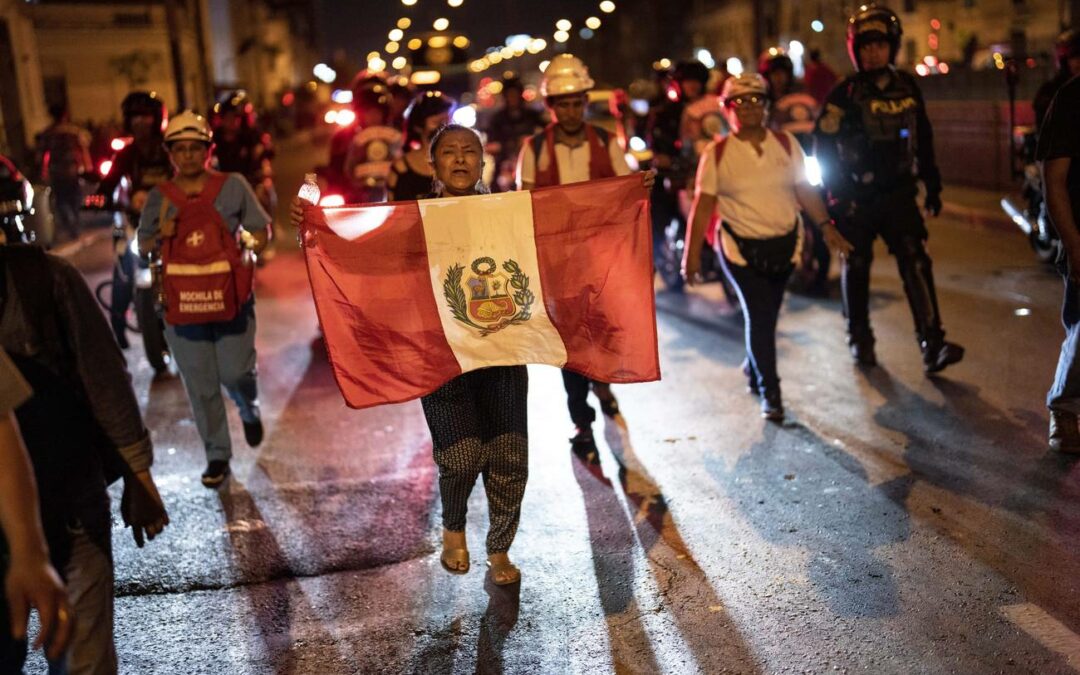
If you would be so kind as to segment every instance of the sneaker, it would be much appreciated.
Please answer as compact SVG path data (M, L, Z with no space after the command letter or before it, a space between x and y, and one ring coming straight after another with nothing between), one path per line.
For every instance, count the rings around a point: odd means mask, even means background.
M595 465L599 463L599 452L592 431L591 427L577 427L575 435L570 439L571 449L574 455L583 461L589 464Z
M264 435L264 428L260 418L257 416L253 422L243 421L243 426L245 439L248 445L253 448L258 446L262 442Z
M949 366L962 360L965 352L964 348L954 343L943 341L939 343L922 343L922 349L925 372L929 374L938 372Z
M201 479L204 486L212 488L220 486L230 474L230 468L228 460L211 460L202 475Z
M761 401L761 416L765 419L771 422L783 422L785 414L780 393L779 391L772 391L766 392Z
M757 380L754 374L748 359L744 359L741 366L742 372L747 379L747 385L746 392L754 396L759 396L760 394Z
M1051 410L1050 416L1048 445L1051 450L1069 454L1080 454L1080 430L1078 430L1078 419L1076 414Z

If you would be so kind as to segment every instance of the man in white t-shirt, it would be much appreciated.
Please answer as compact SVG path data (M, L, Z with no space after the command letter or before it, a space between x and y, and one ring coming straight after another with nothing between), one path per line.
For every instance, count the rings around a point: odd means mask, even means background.
M624 151L615 135L585 121L587 93L595 84L581 60L569 54L563 54L553 58L545 71L540 90L553 120L543 131L531 137L523 146L518 159L517 172L517 186L523 190L628 175L631 171L625 159ZM611 418L618 413L618 404L608 384L591 380L579 373L562 370L571 418L576 428L571 444L575 453L591 462L597 462L597 451L591 427L596 411L586 402L590 388L600 401L602 411ZM655 175L649 171L645 175L645 186L650 189Z

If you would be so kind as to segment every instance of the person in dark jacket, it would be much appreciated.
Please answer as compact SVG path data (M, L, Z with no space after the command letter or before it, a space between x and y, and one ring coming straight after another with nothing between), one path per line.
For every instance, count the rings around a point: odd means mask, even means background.
M895 257L913 317L925 371L932 374L963 359L964 348L945 340L932 271L932 262L924 247L928 234L921 211L935 217L942 210L940 174L935 161L932 130L923 99L914 77L894 67L902 30L898 16L886 7L864 6L848 23L848 50L857 72L843 80L829 95L815 129L815 147L829 195L831 210L842 235L854 246L842 267L843 302L850 350L858 365L875 366L874 338L869 319L869 284L874 240L880 235ZM916 202L919 180L925 187L926 195L922 210Z
M0 347L6 350L35 393L15 411L29 453L39 490L41 517L52 565L62 573L76 617L72 645L55 666L72 673L116 673L117 665L113 634L113 573L110 503L106 489L109 482L122 477L124 485L120 511L138 546L160 533L169 521L150 471L153 458L151 442L140 413L123 356L94 297L79 272L62 259L26 245L0 246L0 297Z

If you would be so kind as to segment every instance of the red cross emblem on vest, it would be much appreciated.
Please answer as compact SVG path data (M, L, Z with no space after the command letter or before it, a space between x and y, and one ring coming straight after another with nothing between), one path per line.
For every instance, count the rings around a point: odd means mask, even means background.
M205 241L205 236L200 229L189 234L185 241L188 247L195 248L199 247Z

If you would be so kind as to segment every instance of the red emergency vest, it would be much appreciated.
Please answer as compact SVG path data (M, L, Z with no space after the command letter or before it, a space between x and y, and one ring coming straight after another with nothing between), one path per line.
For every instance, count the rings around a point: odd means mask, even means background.
M252 294L253 268L242 263L241 250L236 237L214 205L227 177L225 173L212 172L199 195L189 196L170 181L157 186L164 196L175 205L177 211L173 224L161 223L161 254L166 315L165 320L172 325L185 325L227 321L232 320Z
M534 154L536 166L535 179L535 187L547 187L561 184L555 150L555 133L556 123L551 123L543 131L533 136L530 140ZM585 127L586 136L590 151L589 170L590 180L612 177L616 175L608 149L609 135L606 130L587 123ZM541 170L540 165L541 150L546 149L550 161L546 169Z

